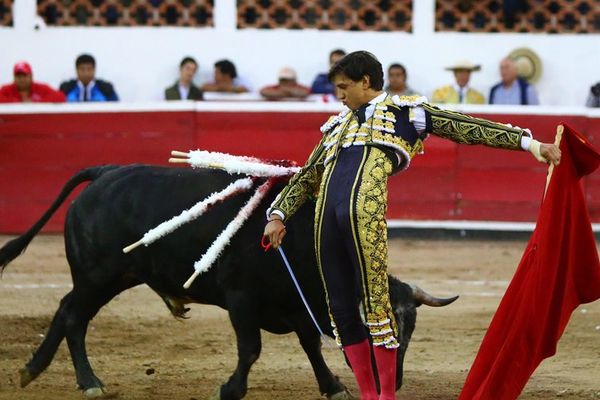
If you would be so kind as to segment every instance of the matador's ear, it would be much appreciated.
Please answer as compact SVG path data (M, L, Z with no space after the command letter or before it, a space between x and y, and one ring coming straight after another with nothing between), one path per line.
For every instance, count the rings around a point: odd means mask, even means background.
M367 75L363 75L363 76L360 82L363 89L366 90L370 88L371 86L370 77Z

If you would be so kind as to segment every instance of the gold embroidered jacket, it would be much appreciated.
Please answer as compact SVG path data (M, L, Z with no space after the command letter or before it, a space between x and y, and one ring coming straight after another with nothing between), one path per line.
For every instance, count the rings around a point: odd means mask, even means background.
M423 141L429 133L463 144L480 144L504 149L519 150L522 136L530 134L525 130L494 122L469 116L458 112L443 110L424 102L425 98L416 96L394 97L387 96L384 101L375 105L375 110L370 118L360 123L356 113L347 111L332 117L322 127L323 137L312 152L303 168L291 178L289 182L276 198L267 212L269 216L274 210L278 210L286 221L304 203L309 195L317 193L325 166L334 159L341 149L355 145L369 145L379 147L392 157L395 164L393 173L407 168L413 156L423 151ZM416 106L424 109L426 125L424 134L418 134L413 124Z

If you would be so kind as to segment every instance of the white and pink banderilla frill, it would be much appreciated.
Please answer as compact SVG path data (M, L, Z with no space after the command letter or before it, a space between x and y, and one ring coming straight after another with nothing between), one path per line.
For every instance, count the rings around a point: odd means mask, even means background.
M224 170L231 174L244 174L254 177L268 177L267 181L257 188L255 192L240 210L236 216L218 236L203 256L194 265L195 273L182 285L186 289L190 287L194 280L199 274L208 271L235 234L259 205L272 185L275 177L290 176L297 172L301 168L294 166L286 166L270 164L257 158L237 156L221 153L196 150L189 153L174 151L170 154L177 157L168 161L175 163L186 163L195 168L207 168ZM215 205L233 196L251 189L253 185L253 178L247 177L236 180L220 191L212 194L189 209L182 212L145 233L141 239L122 249L125 254L142 245L147 246L164 236L168 235L183 225L198 218L207 212Z

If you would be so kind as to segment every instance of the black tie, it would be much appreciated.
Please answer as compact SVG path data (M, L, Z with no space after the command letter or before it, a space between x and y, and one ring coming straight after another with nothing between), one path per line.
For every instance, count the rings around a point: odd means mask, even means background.
M366 109L368 108L369 104L369 103L362 105L355 113L355 114L357 117L360 125L361 124L366 121Z
M86 102L89 100L88 97L88 92L87 87L84 87L83 90L84 91L83 96L83 101Z

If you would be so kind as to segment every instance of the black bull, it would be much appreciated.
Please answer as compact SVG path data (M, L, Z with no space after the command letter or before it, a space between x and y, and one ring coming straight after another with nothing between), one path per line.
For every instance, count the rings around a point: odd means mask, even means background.
M310 319L277 252L264 252L259 244L265 222L265 209L282 185L275 186L236 235L209 271L199 276L188 291L181 286L193 271L193 266L249 197L249 193L237 195L215 206L205 215L152 244L124 254L121 248L138 240L145 232L226 186L236 178L220 171L164 168L151 166L94 167L81 170L68 181L51 207L29 231L6 244L0 251L0 265L2 269L21 253L74 188L85 181L93 181L75 200L68 211L64 231L66 252L73 279L73 288L62 300L43 341L21 372L21 387L25 386L42 373L52 360L59 345L65 336L74 365L78 386L90 397L104 395L105 388L90 366L86 352L85 341L88 324L101 308L122 291L145 283L162 297L174 316L184 317L186 303L215 304L227 310L237 338L238 354L237 368L219 392L221 399L240 399L246 394L248 373L261 351L261 329L278 334L295 332L312 365L321 393L335 399L348 398L345 386L331 373L322 356L320 337ZM322 284L317 270L313 247L313 205L307 204L289 221L284 246L302 288L320 326L328 335L332 335ZM398 352L398 389L402 381L404 355L415 326L416 308L423 303L436 306L448 304L455 299L437 299L390 276L391 299L398 323L401 347Z

